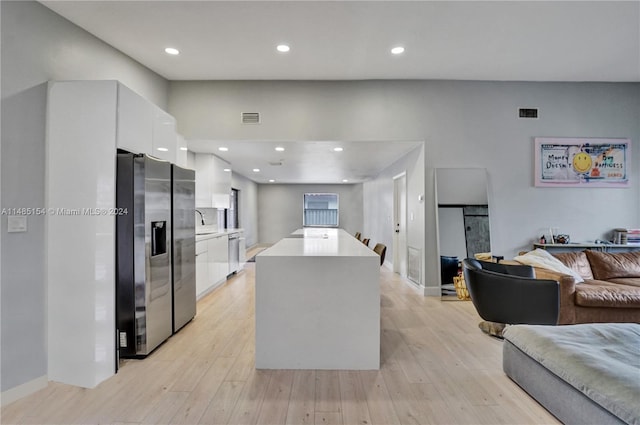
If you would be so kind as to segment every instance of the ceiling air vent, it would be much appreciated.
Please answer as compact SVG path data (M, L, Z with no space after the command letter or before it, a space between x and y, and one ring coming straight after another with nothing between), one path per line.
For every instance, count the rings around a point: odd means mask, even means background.
M242 124L260 124L260 114L257 112L242 112L241 115L241 120Z
M281 161L273 161L268 163L270 164L268 165L273 166L282 166L283 164L283 162Z
M538 117L538 109L536 108L519 108L519 118L530 118L537 119Z

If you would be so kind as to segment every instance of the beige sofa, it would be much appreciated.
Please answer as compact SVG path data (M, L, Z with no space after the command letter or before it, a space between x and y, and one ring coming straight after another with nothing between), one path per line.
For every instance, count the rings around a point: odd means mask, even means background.
M585 280L579 284L573 276L564 275L544 269L536 268L536 278L557 280L560 284L560 310L558 324L567 324L605 322L631 322L640 323L640 251L614 254L588 250L586 251L554 254L561 262L576 272Z

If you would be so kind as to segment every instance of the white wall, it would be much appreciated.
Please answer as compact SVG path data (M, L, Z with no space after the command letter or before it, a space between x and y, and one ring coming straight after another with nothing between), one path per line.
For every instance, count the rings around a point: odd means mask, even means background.
M14 2L1 1L1 90L2 94L1 203L3 208L44 207L45 122L46 118L46 81L53 80L117 79L160 106L166 109L168 86L167 81L38 3L30 1ZM3 214L1 221L2 248L1 271L1 357L3 404L12 397L5 391L18 387L25 388L47 374L46 319L46 289L44 285L45 261L44 216L28 216L28 232L7 234L7 218Z
M437 168L436 172L437 204L442 205L488 205L488 200L486 170L477 168Z
M258 184L258 222L259 226L258 239L261 244L270 244L276 242L297 229L302 228L303 212L303 193L337 193L339 197L339 227L352 234L362 230L363 204L363 184L326 185L286 184Z
M412 247L424 252L425 231L424 220L425 213L424 204L418 200L418 196L425 194L424 166L424 146L421 146L403 157L388 167L375 178L364 184L364 223L363 236L372 238L372 245L379 242L387 245L386 259L391 262L394 257L393 236L395 227L393 221L393 199L394 185L393 178L402 173L406 173L407 187L407 246Z
M467 82L463 81L257 81L171 82L169 110L178 120L180 132L188 138L223 139L228 141L265 139L290 140L424 140L424 214L425 286L438 286L434 168L487 168L491 214L492 252L508 257L531 247L539 229L552 225L571 235L572 241L586 241L604 237L614 227L640 227L640 188L638 167L633 167L631 174L632 185L629 189L569 188L534 188L533 183L534 137L544 136L567 137L623 137L632 139L635 165L640 151L640 83ZM258 126L241 126L235 118L244 110L260 111L264 121ZM537 107L540 111L540 119L519 119L516 114L519 107ZM391 189L379 182L382 190L391 193Z

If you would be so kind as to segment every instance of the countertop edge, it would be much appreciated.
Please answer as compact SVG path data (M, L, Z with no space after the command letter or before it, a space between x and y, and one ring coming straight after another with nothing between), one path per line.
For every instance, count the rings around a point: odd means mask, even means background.
M214 231L210 233L198 234L195 235L196 242L209 239L223 236L227 236L232 234L245 232L243 228L234 228L232 229L226 229L218 231Z

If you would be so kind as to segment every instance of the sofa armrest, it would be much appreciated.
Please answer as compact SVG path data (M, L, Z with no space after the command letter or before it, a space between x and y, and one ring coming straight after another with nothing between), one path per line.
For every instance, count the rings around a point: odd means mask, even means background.
M542 268L534 267L536 278L541 279L551 279L559 282L560 300L560 308L558 322L559 325L570 324L576 324L575 313L575 290L576 282L574 277L568 275Z

